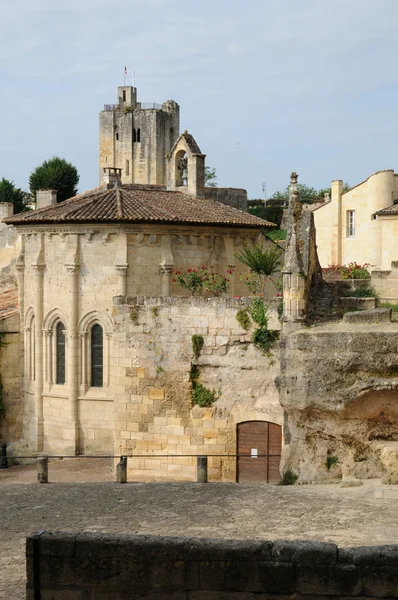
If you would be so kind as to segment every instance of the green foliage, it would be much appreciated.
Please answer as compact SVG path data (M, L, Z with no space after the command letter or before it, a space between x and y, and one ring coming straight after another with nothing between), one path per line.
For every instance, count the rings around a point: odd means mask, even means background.
M307 186L304 184L298 184L298 188L299 198L300 202L305 203L312 203L317 200L323 199L326 192L327 193L331 194L331 188L323 188L316 190L315 188ZM283 201L287 206L289 199L289 186L283 191L278 191L273 194L270 200L267 201L267 203L273 200ZM343 183L343 193L345 193L351 188L347 183Z
M342 279L370 279L371 275L369 269L369 264L358 265L356 262L352 262L347 265L334 266L328 267L331 269L337 269L340 273Z
M248 312L246 309L239 309L236 314L236 318L241 328L247 331L249 329L250 325L250 320Z
M217 187L217 180L216 169L208 166L206 166L205 169L205 186L210 187Z
M272 223L276 223L278 230L281 224L283 213L283 206L276 206L268 205L266 206L260 206L247 209L249 213Z
M269 248L265 248L261 243L257 243L249 247L245 245L242 250L235 255L238 260L249 267L254 272L261 275L268 276L272 275L280 265L282 256L282 250L276 246L273 246Z
M164 372L164 370L162 366L158 365L156 369L157 374L162 374L160 373Z
M194 295L197 293L207 293L211 295L218 296L228 291L230 286L230 280L228 275L232 275L233 271L231 270L227 270L226 275L211 272L207 266L204 265L198 268L188 268L185 272L181 269L175 271L173 282L190 291Z
M130 310L130 318L134 325L139 325L139 310L137 306L133 306Z
M201 384L197 383L194 388L192 392L192 399L193 403L199 405L197 406L204 407L209 406L221 396L215 389L211 390L207 388Z
M153 307L151 310L152 314L154 318L157 318L159 314L159 310L158 307Z
M334 465L338 463L338 456L332 455L328 456L327 457L326 464L327 470L330 470L333 466Z
M396 304L389 302L383 302L379 304L380 309L381 308L389 308L393 311L391 312L398 312L398 304Z
M277 339L279 334L278 331L273 331L268 329L264 327L260 327L255 329L252 336L252 341L254 345L264 353L268 352L272 346L273 342Z
M78 170L70 163L65 160L58 157L54 157L45 161L33 170L29 178L29 184L31 192L34 196L37 190L44 189L53 189L57 190L57 202L61 202L76 195L79 178Z
M0 202L11 202L14 206L14 214L16 214L30 210L30 208L26 204L30 197L27 193L18 188L15 187L13 183L3 177L0 181Z
M280 480L278 485L293 485L297 482L298 478L298 476L295 472L290 469L287 469L283 474L281 480Z
M374 288L364 282L364 283L360 285L355 287L350 293L351 298L352 297L363 298L374 298L378 295L377 294Z
M125 105L123 109L124 113L129 113L133 112L133 110L132 106L128 105Z
M195 387L196 382L199 377L200 373L198 365L194 363L191 363L191 367L190 371L189 376L190 381L193 383L193 387Z
M268 328L269 310L265 304L262 298L258 297L253 299L249 307L248 306L248 311L251 317L256 324L263 328Z
M204 343L204 339L202 335L193 334L191 339L192 341L192 347L194 356L196 360L198 359L201 353Z
M282 318L283 314L283 299L281 299L277 307L277 312L280 319Z
M286 240L286 237L287 231L283 229L268 229L264 231L265 236L269 238L273 241L281 241Z

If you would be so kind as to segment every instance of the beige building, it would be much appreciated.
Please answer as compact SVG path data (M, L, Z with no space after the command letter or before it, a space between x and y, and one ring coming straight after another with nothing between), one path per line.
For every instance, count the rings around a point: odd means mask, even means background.
M23 408L19 418L21 432L31 451L52 454L68 454L106 452L138 456L129 466L140 479L192 479L195 475L195 460L193 454L236 454L239 423L256 421L272 429L271 437L262 430L258 436L280 449L282 416L274 383L278 362L264 356L250 343L251 335L239 325L235 315L245 300L190 298L176 283L172 270L206 265L219 274L232 269L229 296L242 296L247 293L239 274L248 270L236 264L235 254L244 244L256 242L266 221L195 194L204 188L204 157L199 153L193 156L194 142L184 134L177 141L169 159L171 177L168 187L122 184L119 169L105 168L103 185L57 205L52 191L39 192L40 209L5 219L21 237L21 249L17 259L19 309L23 334ZM198 361L201 384L215 391L216 402L205 409L193 404L190 376L193 360L192 335L203 336L203 349ZM238 473L234 457L210 461L212 477L228 480L246 476ZM179 185L175 173L181 151L188 159L186 186ZM278 479L279 458L267 467L267 477ZM174 458L150 458L154 454L179 454ZM273 327L280 326L275 317ZM245 431L240 442L248 437Z
M398 198L398 175L392 170L386 170L377 172L364 181L343 194L342 190L343 182L339 180L332 181L331 200L313 211L316 230L318 254L321 266L325 268L329 265L340 265L355 262L359 264L369 264L373 270L389 270L392 262L398 260L398 254L396 250L396 234L398 230L398 212L396 206Z

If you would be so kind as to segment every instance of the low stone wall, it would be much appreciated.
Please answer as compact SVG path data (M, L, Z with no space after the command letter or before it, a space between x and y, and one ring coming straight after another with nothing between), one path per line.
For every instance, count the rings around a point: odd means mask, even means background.
M27 600L34 600L34 573L40 573L41 599L46 600L53 598L73 600L133 600L137 598L164 600L245 600L273 598L282 600L304 598L392 598L398 598L398 545L374 547L340 548L333 544L314 541L245 541L184 538L162 538L150 536L93 534L44 533L35 539L31 535L27 540Z

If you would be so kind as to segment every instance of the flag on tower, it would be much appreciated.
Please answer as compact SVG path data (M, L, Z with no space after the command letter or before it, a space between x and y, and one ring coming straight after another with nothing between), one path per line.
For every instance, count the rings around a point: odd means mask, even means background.
M124 66L124 74L127 75L127 68L128 67Z

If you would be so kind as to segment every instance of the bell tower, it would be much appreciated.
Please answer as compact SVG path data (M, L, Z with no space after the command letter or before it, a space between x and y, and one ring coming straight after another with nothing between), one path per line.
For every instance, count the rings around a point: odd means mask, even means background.
M126 184L131 183L143 184L166 185L166 156L171 150L179 135L179 106L174 100L168 100L162 104L137 102L137 88L130 86L119 86L117 95L118 103L105 105L99 116L99 175L101 184L104 167L122 169L122 183Z

